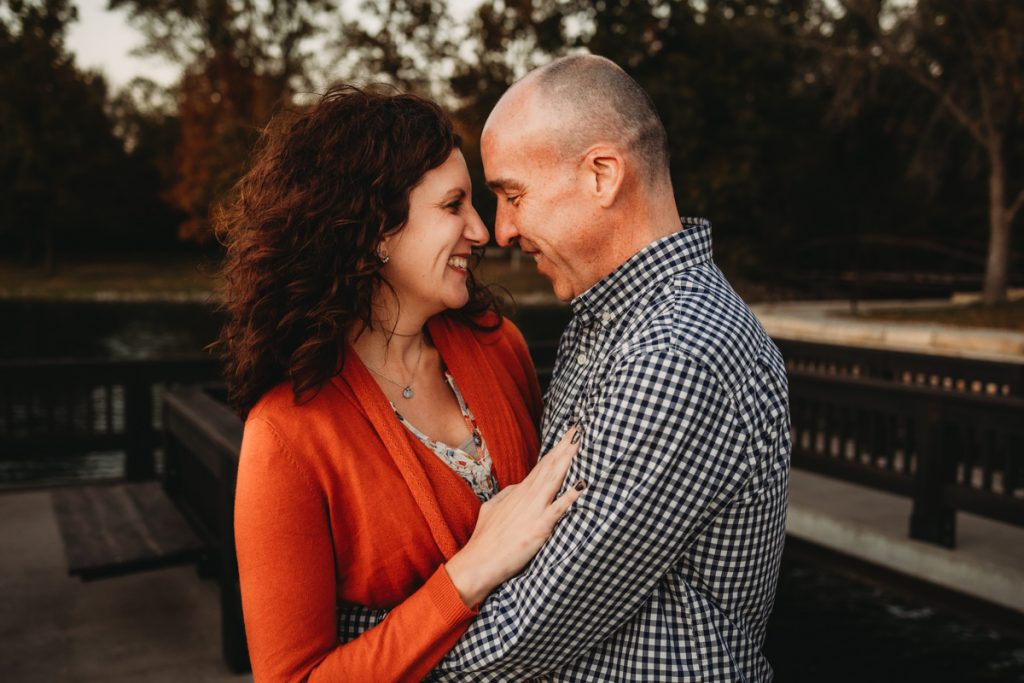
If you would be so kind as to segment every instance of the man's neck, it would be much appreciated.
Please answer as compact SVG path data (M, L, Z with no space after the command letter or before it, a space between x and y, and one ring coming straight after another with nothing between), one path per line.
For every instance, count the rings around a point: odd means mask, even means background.
M611 272L634 255L652 243L679 231L681 227L678 209L672 191L671 185L661 190L642 193L635 200L622 206L618 217L616 230L620 247L616 253L617 261L609 271Z

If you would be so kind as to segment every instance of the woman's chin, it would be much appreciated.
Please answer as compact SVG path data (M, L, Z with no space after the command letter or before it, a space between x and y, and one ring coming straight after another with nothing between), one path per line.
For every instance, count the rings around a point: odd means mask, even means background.
M469 301L469 295L468 291L465 291L459 295L455 295L445 298L445 310L455 310L463 308Z

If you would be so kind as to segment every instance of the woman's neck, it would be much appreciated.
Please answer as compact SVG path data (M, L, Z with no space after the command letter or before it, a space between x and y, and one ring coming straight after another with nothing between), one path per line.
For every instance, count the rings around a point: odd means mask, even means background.
M405 378L417 370L418 361L423 352L426 317L419 315L414 315L407 309L393 310L398 307L374 306L375 320L371 326L360 325L349 334L349 341L364 363L378 371L391 369Z

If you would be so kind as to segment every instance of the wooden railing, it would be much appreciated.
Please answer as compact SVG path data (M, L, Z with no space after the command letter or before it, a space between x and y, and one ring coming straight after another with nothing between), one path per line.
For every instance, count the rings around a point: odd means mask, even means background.
M908 497L914 501L909 535L953 548L957 510L1024 526L1024 363L1000 363L780 340L790 382L794 465ZM126 453L125 478L136 480L157 476L153 453L163 448L163 488L199 532L207 548L205 566L220 581L224 656L233 670L244 671L248 665L240 608L233 533L234 487L242 424L224 404L223 391L208 383L219 375L216 363L204 358L122 361L118 360L0 361L0 458L66 456L96 450L120 449ZM535 333L527 337L543 380L549 379L557 342Z
M167 386L215 380L219 377L219 365L204 355L145 360L81 359L36 359L0 361L0 458L7 460L36 459L52 457L66 458L97 451L123 451L125 455L124 478L131 480L151 479L156 475L155 451L160 444L160 403Z
M911 384L952 391L1024 397L1024 359L1017 363L880 349L777 339L777 343L785 358L788 372L800 371L821 375L882 380L904 384Z
M1018 525L1024 525L1024 363L1006 363L778 340L786 361L790 386L794 466L913 498L910 537L954 548L956 511L963 511Z
M795 465L914 498L913 536L952 546L955 537L954 512L959 509L1017 524L1024 524L1024 444L1021 431L1024 419L1024 363L1007 363L783 340L778 340L790 377ZM206 382L219 376L216 362L207 358L190 357L155 360L54 360L0 361L0 458L66 457L96 451L125 451L124 478L140 481L155 476L154 452L161 446L162 397L169 385ZM534 333L529 342L543 380L548 380L557 342ZM188 473L172 474L189 481Z

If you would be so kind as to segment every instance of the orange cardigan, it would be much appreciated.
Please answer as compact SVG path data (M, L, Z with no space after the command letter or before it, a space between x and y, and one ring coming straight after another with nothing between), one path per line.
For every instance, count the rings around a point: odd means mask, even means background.
M443 565L471 536L480 505L471 488L399 423L383 393L350 347L343 371L306 404L296 405L287 382L268 392L253 408L246 421L238 472L235 514L236 547L249 652L256 681L409 681L422 679L456 643L476 612L464 606ZM501 487L522 480L536 460L541 399L534 369L521 334L508 320L494 333L480 333L441 316L427 323L432 339L474 414L492 456L496 477ZM392 610L384 621L350 642L339 644L336 608L340 602Z

